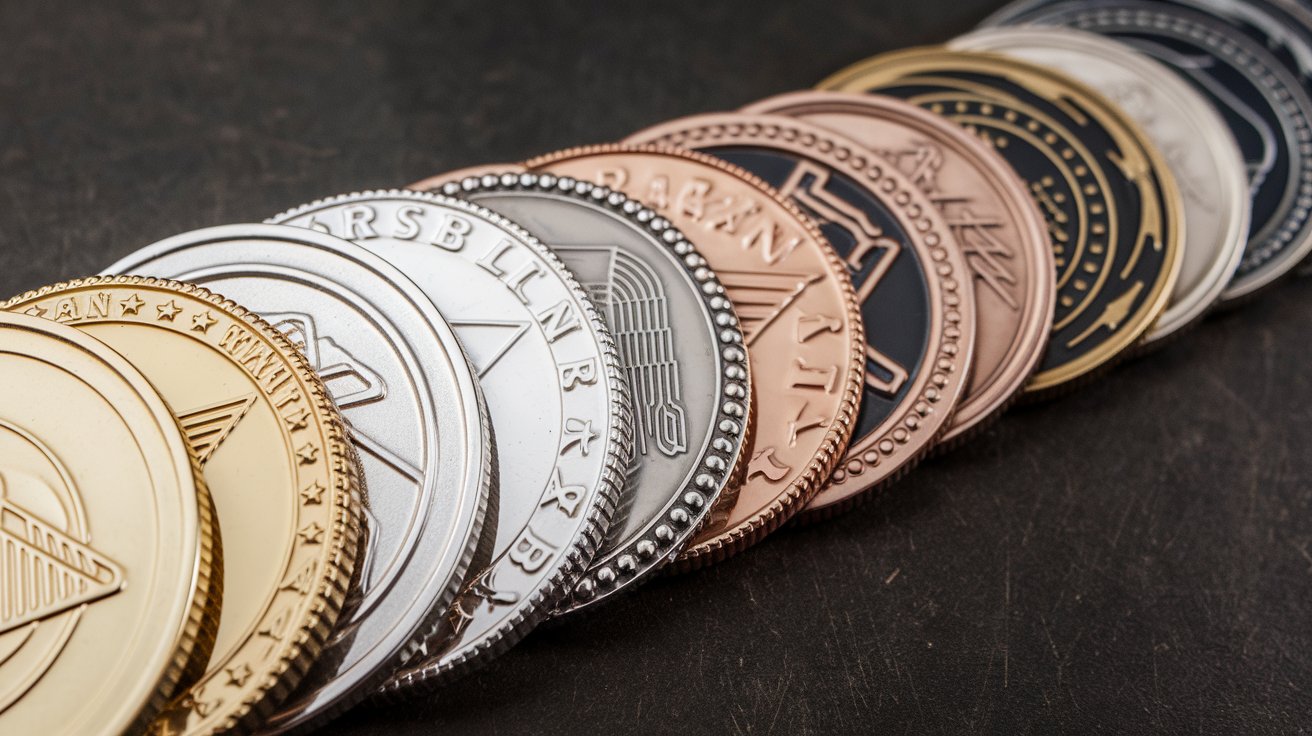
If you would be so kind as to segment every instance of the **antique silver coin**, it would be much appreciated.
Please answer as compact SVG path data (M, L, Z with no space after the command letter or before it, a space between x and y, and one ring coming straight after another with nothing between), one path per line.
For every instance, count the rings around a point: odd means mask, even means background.
M361 461L367 491L366 542L358 586L336 631L308 676L265 726L268 733L299 729L321 722L373 692L384 677L416 653L421 642L432 636L466 577L489 501L493 458L486 411L472 371L454 333L425 294L392 265L362 247L325 234L287 226L256 224L214 227L175 236L135 252L106 269L106 273L166 277L201 284L248 307L274 324L304 350L346 418ZM242 555L241 545L227 544L225 556Z
M1123 44L1098 35L1065 28L1001 27L978 30L949 42L949 49L995 52L1032 62L1082 81L1117 104L1140 125L1165 158L1175 176L1184 202L1185 240L1181 270L1166 309L1143 339L1147 344L1158 343L1197 321L1219 298L1238 266L1247 240L1250 210L1245 169L1237 144L1224 121L1205 98L1170 69Z
M1030 24L1067 26L1111 37L1160 62L1187 79L1219 111L1236 140L1246 165L1251 206L1250 240L1233 279L1221 296L1223 303L1246 299L1293 270L1312 250L1312 100L1293 68L1275 55L1276 49L1248 34L1232 20L1218 16L1211 1L1149 2L1145 0L1017 0L983 21L985 26ZM1293 42L1296 36L1283 34L1284 41Z
M565 263L603 311L618 348L634 401L634 455L620 509L590 568L557 613L580 610L633 587L678 554L733 478L740 460L750 412L741 410L749 401L748 365L737 318L720 282L696 248L670 223L642 204L608 188L550 174L508 173L467 178L444 185L441 192L481 204L520 223L544 241Z
M609 527L631 457L632 430L628 389L612 339L595 305L561 263L544 245L513 222L483 207L445 196L407 191L380 191L339 196L300 207L275 217L274 221L328 233L356 242L392 262L416 282L454 327L483 387L494 433L500 491L491 560L484 569L474 571L452 608L443 631L382 686L385 695L396 695L463 674L507 649L550 612L578 581Z

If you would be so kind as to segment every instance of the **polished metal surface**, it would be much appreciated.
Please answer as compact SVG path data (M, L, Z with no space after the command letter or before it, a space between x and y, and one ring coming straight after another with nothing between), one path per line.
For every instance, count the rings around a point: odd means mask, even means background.
M169 277L205 285L257 312L300 346L342 411L360 457L367 491L367 543L358 576L361 584L323 654L301 686L266 724L271 733L303 726L333 715L366 695L424 639L431 635L464 579L479 536L488 499L493 458L485 413L473 374L453 332L421 290L396 269L362 247L328 235L287 226L260 224L216 227L178 235L142 249L109 267L106 272Z
M441 192L479 203L519 223L543 240L568 266L606 316L634 397L635 452L620 510L593 563L558 613L581 610L634 586L680 552L733 477L741 459L749 420L725 412L725 401L750 402L747 358L740 349L743 339L736 316L715 273L685 236L646 206L604 186L548 174L510 173L467 178L444 185Z
M345 195L315 202L276 216L275 221L325 232L354 241L396 265L421 287L458 333L486 396L497 451L499 496L491 563L471 574L440 635L429 639L423 651L383 685L385 693L398 694L462 674L509 648L551 610L577 581L609 527L630 458L632 434L627 387L611 337L593 303L555 256L518 225L484 208L440 195L403 191Z
M1247 190L1247 177L1236 141L1220 115L1202 95L1170 69L1126 45L1095 34L1065 28L1001 27L981 29L951 41L948 48L1000 53L1044 66L1082 81L1121 107L1147 134L1171 167L1182 196L1186 227L1181 270L1165 310L1145 337L1147 343L1156 343L1193 324L1214 305L1238 268L1247 239L1251 207Z
M1216 2L1197 0L1185 2L1147 2L1140 0L1019 0L986 19L985 26L1026 24L1061 25L1112 37L1172 68L1196 87L1222 113L1246 161L1252 211L1249 242L1234 279L1221 296L1223 301L1243 300L1286 275L1312 251L1312 123L1312 100L1296 72L1278 58L1270 44L1247 34L1237 24L1214 13ZM1285 33L1279 45L1298 42L1296 36Z

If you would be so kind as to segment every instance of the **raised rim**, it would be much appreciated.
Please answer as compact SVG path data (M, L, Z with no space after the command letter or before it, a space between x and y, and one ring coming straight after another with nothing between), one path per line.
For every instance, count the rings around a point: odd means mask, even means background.
M1185 231L1185 254L1204 238L1219 242L1218 253L1196 287L1181 298L1172 293L1165 310L1144 338L1145 345L1154 346L1187 329L1212 309L1230 282L1243 257L1249 226L1251 207L1244 164L1232 133L1219 114L1205 99L1174 72L1160 63L1108 37L1064 27L1038 28L1026 26L1005 26L980 29L953 39L947 48L971 51L1007 52L1052 49L1065 53L1080 52L1089 64L1115 65L1127 70L1150 84L1154 92L1173 105L1197 128L1203 143L1195 147L1207 151L1220 178L1218 185L1225 201L1221 206L1226 215L1225 226L1220 234ZM1184 211L1187 220L1189 207L1186 201Z
M689 466L689 480L676 488L661 513L636 535L590 565L567 599L551 615L558 616L590 608L619 592L633 588L677 555L702 525L706 517L745 459L744 446L751 417L750 369L736 313L716 275L686 236L652 209L618 191L568 177L519 171L497 174L488 173L447 182L440 187L441 194L458 197L498 192L527 192L565 198L607 212L637 228L655 248L668 251L672 261L689 277L712 333L722 346L715 356L718 396L705 449ZM639 489L628 488L625 493L634 493Z
M1165 265L1139 309L1120 323L1129 327L1117 331L1095 349L1075 360L1035 374L1024 391L1029 398L1038 399L1063 393L1099 376L1129 356L1163 311L1180 269L1183 239L1181 197L1172 174L1160 154L1134 122L1104 97L1081 83L1037 66L995 54L947 50L939 47L917 47L865 59L837 72L821 82L818 88L863 92L873 84L895 80L910 74L953 68L995 75L1014 80L1034 93L1048 97L1063 96L1077 99L1125 147L1132 146L1142 154L1155 175L1163 224L1167 226L1163 257Z
M954 447L990 425L1019 398L1025 385L1043 357L1055 309L1055 289L1053 255L1044 222L1014 170L994 151L956 125L910 103L889 96L812 90L802 90L766 98L742 109L746 112L774 113L803 118L810 112L841 112L871 116L926 136L954 151L984 179L994 184L1025 242L1023 246L1033 262L1030 268L1040 277L1031 279L1032 301L1039 308L1025 311L1023 325L1013 343L1014 362L1000 370L1000 379L982 393L971 392L978 374L972 369L966 392L934 449L943 450Z
M858 301L845 265L824 236L815 222L758 177L738 167L703 153L663 146L626 143L613 143L576 147L542 155L524 162L528 169L548 169L554 164L582 158L629 155L667 157L708 167L718 173L733 176L755 189L757 194L782 207L821 249L822 258L842 288L847 308L845 319L854 328L849 358L849 381L843 387L838 411L818 449L802 474L758 514L717 536L686 548L669 567L674 571L690 571L721 562L758 542L802 510L821 490L846 450L852 435L863 384L866 340Z

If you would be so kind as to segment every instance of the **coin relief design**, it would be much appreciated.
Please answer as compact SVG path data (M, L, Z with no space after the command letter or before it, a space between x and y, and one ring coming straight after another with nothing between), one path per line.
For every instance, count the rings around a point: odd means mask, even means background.
M560 257L604 312L629 380L634 406L634 456L618 515L587 572L557 613L580 611L636 584L673 557L697 529L728 483L737 482L751 413L748 365L733 308L714 272L683 234L642 204L608 188L569 178L518 172L464 179L442 186L442 193L474 201L514 220L538 236Z
M839 512L910 470L934 446L964 392L974 344L975 306L968 273L959 245L931 202L888 162L857 144L809 123L779 116L732 113L693 116L663 123L631 136L631 140L703 151L741 167L767 182L818 222L828 241L844 260L861 304L866 342L865 383L853 440L847 453L822 492L808 504L804 513L811 519Z
M610 524L631 453L630 399L611 337L591 301L554 256L540 242L512 222L484 208L439 195L396 190L345 195L305 205L273 218L278 222L331 234L361 245L398 267L430 298L459 336L486 398L496 449L500 490L491 560L483 570L473 570L441 631L421 645L409 662L382 685L384 693L396 697L464 674L508 648L549 613L578 578Z
M551 154L526 162L527 168L571 177L621 191L653 209L689 238L722 282L740 320L758 406L746 478L736 494L727 492L674 564L683 571L715 563L755 543L800 510L818 492L846 448L854 426L865 352L858 301L842 263L814 224L761 181L739 169L709 156L630 146L598 146ZM742 360L740 347L726 346L728 360Z
M1103 98L1077 83L1022 62L992 55L915 48L861 62L821 83L823 88L877 92L905 99L958 123L993 146L1019 173L1046 220L1057 272L1056 317L1043 361L1026 390L1033 395L1046 395L1098 374L1128 354L1161 314L1179 273L1184 235L1181 199L1169 169L1141 131Z
M1078 3L1044 1L1010 4L984 22L988 25L1027 23L1066 26L1110 37L1177 71L1211 102L1229 126L1247 165L1252 217L1248 243L1234 279L1221 297L1227 302L1246 298L1288 273L1312 251L1312 103L1312 99L1296 77L1266 48L1217 16L1178 3L1111 0Z
M169 277L200 284L236 300L268 320L302 350L342 412L360 459L367 490L364 524L366 536L346 617L340 621L316 664L298 688L262 726L262 734L302 729L328 718L366 696L423 641L429 639L463 583L480 536L491 489L492 451L485 407L456 336L429 300L403 273L359 245L303 228L263 224L221 226L181 234L137 251L109 267L111 272Z
M870 149L896 168L932 202L951 231L973 277L976 320L975 342L963 395L937 444L942 448L962 441L997 417L1016 397L1040 360L1052 320L1054 298L1053 259L1043 219L1018 178L1005 161L960 128L911 104L886 96L804 91L771 97L744 108L745 112L782 114L832 130Z
M1065 28L988 28L953 40L948 48L1001 53L1067 74L1090 85L1124 110L1149 135L1166 160L1181 191L1186 232L1181 271L1165 310L1144 340L1153 345L1192 325L1216 302L1238 268L1248 232L1250 210L1244 166L1236 144L1224 122L1207 101L1174 72L1123 45L1102 37Z
M205 486L173 415L147 379L109 347L67 326L30 316L0 313L0 374L6 385L24 388L0 394L0 730L9 733L115 734L143 729L151 721L194 662L207 656L214 643L220 571L216 530Z
M336 621L350 580L357 546L359 503L356 469L350 458L339 417L322 386L296 349L266 322L204 289L171 281L131 277L101 277L49 287L14 298L4 308L71 325L101 340L133 362L160 392L178 418L186 440L201 462L204 478L214 498L224 542L225 587L217 640L204 677L172 702L152 725L155 734L199 734L258 725L308 668Z

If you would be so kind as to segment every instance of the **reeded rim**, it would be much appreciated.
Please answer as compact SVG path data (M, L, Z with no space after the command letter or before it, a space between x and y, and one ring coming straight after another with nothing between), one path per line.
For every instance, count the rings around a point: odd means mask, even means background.
M322 383L305 358L280 331L255 314L225 298L199 286L165 279L134 276L99 276L51 285L16 297L1 305L0 309L11 309L24 303L74 289L117 286L166 290L210 305L274 345L308 391L306 399L313 406L325 440L326 467L334 481L331 490L336 510L326 531L328 551L321 557L325 562L305 605L306 617L290 624L291 631L253 680L259 684L239 701L220 703L213 712L203 716L198 733L216 733L230 728L256 728L302 679L322 649L340 613L355 566L360 530L361 504L358 467L354 464L341 417ZM191 692L178 693L170 704L190 711ZM156 719L150 730L158 731L162 724ZM205 671L205 677L218 674L216 668ZM270 613L265 609L260 620Z

